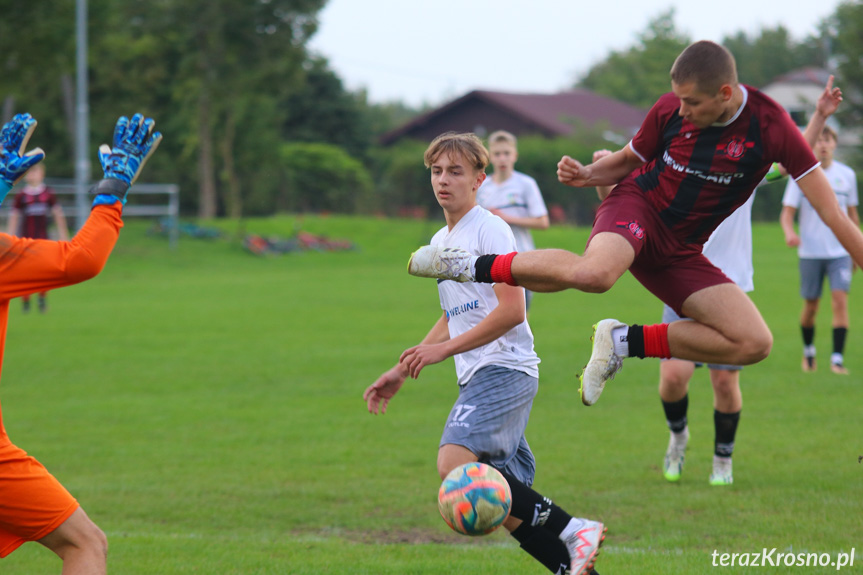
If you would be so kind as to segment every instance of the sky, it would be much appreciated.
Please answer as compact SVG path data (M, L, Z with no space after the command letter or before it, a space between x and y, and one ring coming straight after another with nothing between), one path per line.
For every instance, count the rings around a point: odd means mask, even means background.
M370 103L401 102L411 106L437 106L477 89L527 93L552 93L569 88L594 65L613 51L627 50L647 28L651 20L673 8L675 28L695 40L721 41L725 36L743 32L753 38L763 29L783 25L797 42L816 33L819 22L834 13L841 0L727 0L721 1L677 0L423 0L329 0L319 15L319 30L309 43L310 50L327 59L348 90L366 89Z

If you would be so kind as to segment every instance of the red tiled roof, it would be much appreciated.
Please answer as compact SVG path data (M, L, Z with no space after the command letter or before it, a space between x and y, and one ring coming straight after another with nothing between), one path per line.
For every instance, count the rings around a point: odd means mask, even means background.
M634 135L646 115L646 111L616 100L602 96L586 90L574 90L553 94L519 94L485 91L476 91L477 95L499 103L512 110L560 135L568 135L572 129L571 121L575 119L590 125L599 120L607 121L610 128L623 132L628 136Z
M551 94L510 93L481 90L476 90L417 117L406 124L381 136L382 144L388 144L425 127L465 106L478 103L501 110L535 128L535 132L549 137L570 135L573 128L573 121L590 126L599 121L607 122L609 128L628 138L634 135L646 115L646 110L585 90L575 90Z

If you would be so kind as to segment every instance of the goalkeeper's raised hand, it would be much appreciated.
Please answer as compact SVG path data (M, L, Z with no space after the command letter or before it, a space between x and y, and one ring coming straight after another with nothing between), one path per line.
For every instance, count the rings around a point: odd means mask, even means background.
M104 179L95 185L93 190L97 195L94 205L112 203L118 199L125 204L128 191L137 178L149 157L156 149L162 137L161 133L154 131L155 120L136 113L131 119L124 116L119 118L115 127L112 146L104 144L99 147L99 159L103 169Z
M0 203L13 186L30 168L44 158L44 153L39 147L28 152L24 152L30 137L35 129L37 124L36 120L29 114L17 114L0 129Z

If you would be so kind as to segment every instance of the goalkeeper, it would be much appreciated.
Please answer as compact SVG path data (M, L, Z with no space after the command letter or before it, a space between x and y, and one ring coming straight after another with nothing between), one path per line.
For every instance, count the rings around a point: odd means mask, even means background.
M96 276L102 269L118 238L122 224L121 213L128 192L150 154L154 152L162 136L154 130L154 121L136 113L132 118L120 117L116 125L112 146L103 145L98 152L105 177L94 185L91 192L96 194L91 212L83 227L70 242L20 238L0 233L0 362L5 341L9 302L12 298L75 284ZM63 562L63 575L106 574L107 541L103 532L91 521L75 499L39 462L10 441L0 417L0 557L6 557L26 541L37 541L56 553ZM18 114L0 130L0 202L27 170L43 159L45 153L40 148L24 153L28 141L37 123L29 114Z

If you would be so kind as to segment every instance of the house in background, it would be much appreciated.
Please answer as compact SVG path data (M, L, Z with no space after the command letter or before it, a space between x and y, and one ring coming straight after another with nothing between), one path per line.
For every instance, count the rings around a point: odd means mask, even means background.
M380 141L382 145L390 145L402 139L413 139L428 141L447 131L472 132L483 138L493 131L501 129L509 131L517 136L536 135L552 138L570 136L577 125L602 128L604 137L618 145L625 145L636 133L646 115L646 111L586 90L575 90L552 94L529 94L476 90L415 118L406 124L381 136Z
M831 74L827 69L807 67L792 71L778 77L760 90L788 110L797 125L803 127L807 124L814 110L818 98L822 93ZM859 146L861 141L861 130L841 126L833 116L827 121L829 125L837 131L838 137L837 154L841 157L851 148ZM834 83L841 88L841 82Z

